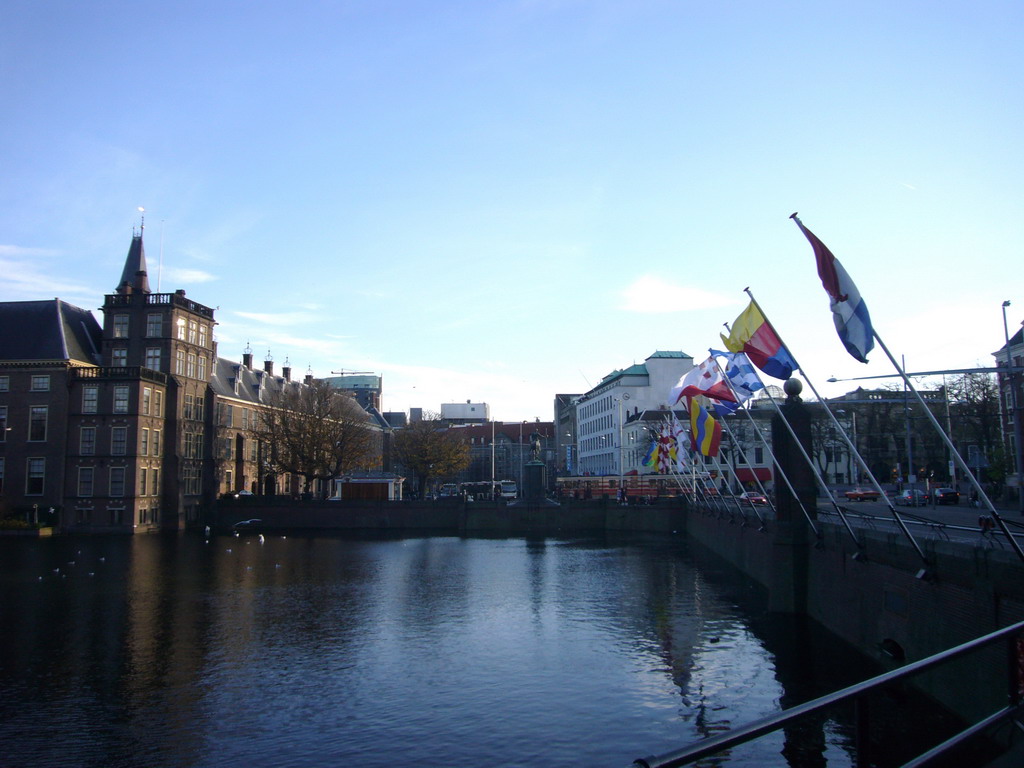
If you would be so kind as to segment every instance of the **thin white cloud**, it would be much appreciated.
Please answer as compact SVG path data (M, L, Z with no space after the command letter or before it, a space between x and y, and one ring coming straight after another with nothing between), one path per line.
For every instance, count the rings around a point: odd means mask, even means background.
M35 248L4 244L0 244L0 257L27 257L34 256L43 257L56 256L61 253L54 249Z
M161 280L178 285L185 284L194 284L205 283L217 280L217 276L203 270L186 268L170 267L164 267Z
M37 251L33 256L28 253L42 249L19 249L19 255L12 258L7 256L11 251L0 252L0 293L10 300L36 300L53 296L68 297L92 296L96 292L84 285L60 279L45 261L39 261L41 254ZM13 248L7 245L3 248Z
M622 291L622 302L619 308L625 311L648 314L660 314L710 309L734 305L736 302L735 298L724 296L693 287L674 284L656 275L641 275Z
M292 326L310 322L315 319L311 314L302 312L284 313L260 313L236 311L231 314L245 319L269 325L280 326Z

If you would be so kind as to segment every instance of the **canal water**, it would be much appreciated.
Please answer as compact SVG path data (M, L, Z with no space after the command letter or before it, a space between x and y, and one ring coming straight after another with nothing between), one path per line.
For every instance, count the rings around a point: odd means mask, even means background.
M677 538L613 540L433 538L365 539L271 535L265 538L185 535L106 538L0 539L0 765L153 768L191 766L304 767L345 766L627 766L636 758L670 750L876 674L879 668L815 625L767 614L764 596L751 582ZM853 765L851 714L841 712L797 732L778 734L701 765ZM873 736L881 746L878 765L898 765L947 731L950 720L906 691L891 696Z

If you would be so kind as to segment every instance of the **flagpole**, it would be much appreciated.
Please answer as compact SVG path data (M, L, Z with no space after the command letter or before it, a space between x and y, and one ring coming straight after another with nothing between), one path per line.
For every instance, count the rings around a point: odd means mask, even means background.
M700 478L705 495L713 501L715 507L718 511L727 513L732 516L730 509L716 487L712 484L710 488L704 478ZM691 440L696 449L694 453L701 458L702 467L707 465L703 457L705 456L696 442L696 434L694 433L691 420L690 430ZM688 415L692 415L690 409L695 408L694 397L687 397L688 407L687 409ZM713 467L717 473L720 471L717 456L708 456L713 460ZM698 403L695 407L700 407Z
M813 521L813 520L792 484L785 471L776 459L773 449L759 429L750 411L741 405L740 410L744 412L749 422L754 433L757 434L772 460L773 464L789 490L794 499L796 499L809 525L816 536L821 537ZM737 402L740 402L739 395L733 386L731 381L719 364L717 358L715 358L716 365L733 393L737 398ZM771 500L764 487L756 475L756 471L754 471L755 480L763 493L771 505L773 512L776 512L776 506ZM752 365L751 370L755 376L762 385L762 388L771 399L770 394L764 386L763 381ZM745 453L740 453L744 456L744 461L750 464L746 458ZM727 328L729 324L725 324Z
M715 363L717 369L722 376L730 390L736 398L737 410L743 411L750 422L754 433L759 437L766 448L774 464L775 460L774 452L761 433L753 419L748 409L743 408L743 401L739 393L716 358L713 350L709 349L710 354ZM776 508L767 491L756 472L752 468L752 473L754 480L761 492L765 497L771 507L773 513L776 512ZM753 468L753 464L747 458L746 453L735 436L731 433L730 429L729 436L736 444L742 459L749 466ZM725 417L730 414L724 414L721 416L723 424L728 430L728 426ZM792 493L796 497L795 491L786 477L786 483ZM783 471L779 474L785 474ZM729 324L725 324L727 328Z
M732 432L731 428L728 424L725 416L721 416L721 421L726 432L731 442L739 454L744 464L751 465L747 460L746 454L741 445ZM755 505L751 503L751 508L760 523L760 530L766 530L765 520L757 510ZM764 488L756 477L756 473L753 473L756 481L766 499L769 499ZM774 504L772 508L774 513ZM739 481L737 476L736 480Z
M721 456L720 452L716 456L712 457L722 481L726 482L727 473L730 468ZM746 521L746 513L742 506L736 498L735 495L731 495L732 505L740 515L743 520ZM724 495L719 489L724 506L725 505L728 510L730 507Z
M918 555L927 566L928 561L923 551L909 530L887 495L837 419L832 412L824 398L820 396L812 382L787 345L786 348L800 372L802 377L822 406L853 455L857 458L858 462L872 484L886 503L895 521ZM762 310L748 287L744 289L761 314L780 340L782 338ZM828 488L822 484L838 512L839 507ZM849 530L849 524L840 510L840 515ZM812 469L819 478L820 483L820 476L812 463Z
M886 355L892 363L907 387L912 392L930 421L941 436L953 459L968 478L988 509L990 514L999 526L1020 559L1024 561L1024 552L997 511L984 489L953 444L950 438L941 427L922 397L915 387L910 379L898 363L876 331L872 330L873 336ZM911 467L907 471L914 471Z

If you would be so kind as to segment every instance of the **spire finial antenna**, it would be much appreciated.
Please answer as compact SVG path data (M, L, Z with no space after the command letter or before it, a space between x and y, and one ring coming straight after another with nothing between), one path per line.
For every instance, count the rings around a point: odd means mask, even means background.
M144 233L144 220L145 208L140 205L137 209L140 213L140 234Z

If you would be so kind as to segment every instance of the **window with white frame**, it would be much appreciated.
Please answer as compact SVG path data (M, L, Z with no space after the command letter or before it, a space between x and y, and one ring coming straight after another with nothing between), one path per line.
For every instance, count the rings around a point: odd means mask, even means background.
M41 442L46 440L47 432L48 406L30 406L29 434L28 439L31 442Z
M146 428L140 429L140 451L139 455L144 456L149 456L149 442L150 430Z
M87 456L95 455L96 443L96 428L91 426L87 426L80 429L80 455Z
M77 495L80 497L89 497L93 496L94 480L94 469L90 467L80 467L78 470L78 490Z
M162 324L163 318L162 314L147 314L147 324L146 337L158 337L162 336Z
M127 441L127 428L123 426L116 426L111 428L111 455L122 456L126 455Z
M8 429L7 424L7 416L8 406L0 406L0 442L6 442Z
M147 477L148 477L146 468L141 468L139 474L139 495L144 496L148 495L147 484Z
M196 321L190 321L188 324L188 337L187 339L190 344L197 344L197 337L198 325Z
M199 355L197 361L197 378L204 380L207 378L207 358L203 355Z
M87 385L83 387L82 396L82 413L96 413L98 405L98 386L94 385Z
M153 416L162 417L163 413L163 392L159 390L154 390L154 399Z
M151 486L151 493L155 496L159 495L159 469L154 467L151 471L152 475Z
M196 374L196 355L191 352L187 354L187 362L186 375L190 378L195 378Z
M152 389L148 387L143 387L142 406L141 410L143 415L150 415L152 399Z
M157 371L161 371L161 349L158 347L147 347L145 355L145 367L151 370Z
M30 382L30 390L34 392L44 392L50 390L50 375L32 375Z
M185 376L185 360L186 354L183 349L176 350L175 374L181 376Z
M200 346L204 348L208 347L208 327L204 324L199 324L199 338L198 342Z
M9 376L5 375L0 376L0 392L8 392L10 384Z
M129 386L115 386L113 393L113 413L118 414L124 414L129 412Z
M176 335L177 339L183 341L185 340L186 326L186 319L179 317L175 322L177 330Z
M152 450L152 455L156 457L160 456L161 431L157 430L153 430L152 435L152 442L151 446Z
M128 338L129 334L129 315L125 314L116 314L113 316L112 329L114 338Z
M127 349L119 347L112 350L112 365L115 367L127 367Z
M112 497L123 497L125 492L125 483L126 467L111 467L109 475L109 495Z
M28 458L26 465L26 479L25 494L34 496L37 495L42 495L45 483L45 470L46 462L45 458Z

